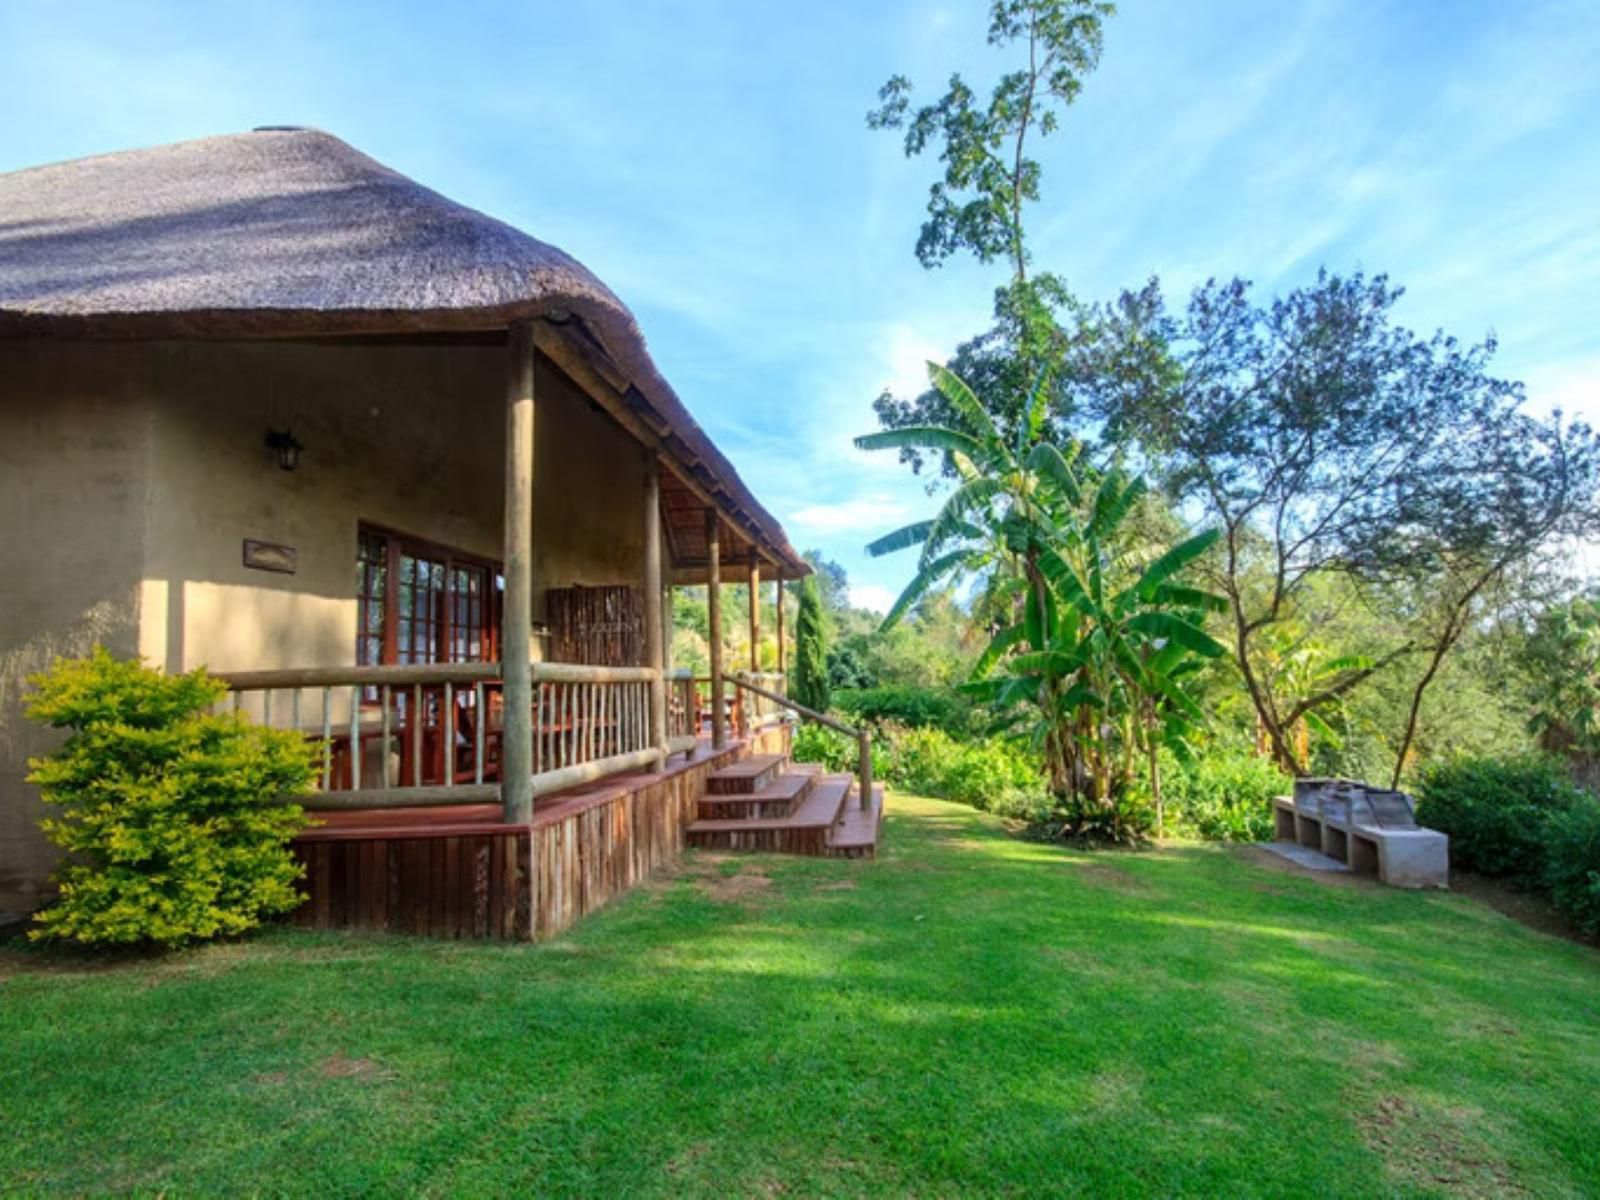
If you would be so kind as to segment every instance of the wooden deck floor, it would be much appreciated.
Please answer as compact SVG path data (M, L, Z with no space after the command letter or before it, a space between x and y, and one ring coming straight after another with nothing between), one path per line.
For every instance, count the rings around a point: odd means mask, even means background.
M338 811L315 814L319 824L299 835L297 842L362 840L368 838L417 838L510 833L542 828L644 787L677 777L742 747L743 743L732 739L721 753L712 752L709 736L700 738L693 752L672 755L663 773L641 772L622 773L537 799L532 819L528 824L509 824L503 821L501 806L495 803Z

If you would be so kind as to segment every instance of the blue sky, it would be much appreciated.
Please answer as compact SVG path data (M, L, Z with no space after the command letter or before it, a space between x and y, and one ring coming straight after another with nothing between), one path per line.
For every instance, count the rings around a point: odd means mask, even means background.
M908 575L905 561L866 559L864 542L930 507L922 488L892 458L855 453L849 438L874 426L869 404L882 387L915 388L926 360L984 326L996 270L965 264L927 273L911 255L933 162L904 160L894 135L868 133L863 116L885 76L904 71L930 96L953 67L982 82L998 65L982 45L984 5L976 0L779 5L731 2L477 3L46 4L38 0L0 1L0 170L276 122L321 126L421 181L568 249L608 281L633 308L665 373L799 546L819 546L848 567L860 601L882 606ZM1279 0L1127 1L1107 29L1104 63L1043 153L1043 197L1033 218L1037 264L1065 275L1082 297L1100 298L1158 273L1174 292L1214 275L1244 274L1266 291L1292 287L1327 266L1386 271L1409 288L1402 315L1416 327L1501 338L1500 372L1527 381L1533 403L1600 419L1600 7L1590 0L1372 0L1295 4Z

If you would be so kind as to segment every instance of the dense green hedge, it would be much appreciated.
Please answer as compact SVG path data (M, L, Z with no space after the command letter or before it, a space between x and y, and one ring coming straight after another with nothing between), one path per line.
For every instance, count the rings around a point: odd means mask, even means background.
M954 800L1005 816L1039 821L1050 814L1050 799L1043 785L1041 768L1037 758L1024 748L998 738L963 742L936 728L916 729L884 723L876 728L873 743L873 775L881 781L925 795ZM817 725L805 724L796 731L792 756L798 761L822 763L830 770L855 772L858 750L854 740Z
M1557 908L1584 934L1600 934L1600 799L1573 784L1561 763L1541 756L1506 759L1462 758L1425 769L1417 786L1419 822L1450 835L1452 864L1507 881L1523 889L1548 895Z
M1161 763L1163 797L1167 832L1218 841L1255 842L1271 840L1273 834L1272 797L1292 792L1293 779L1281 772L1271 760L1247 749L1212 747L1182 763L1163 751ZM1148 788L1143 778L1139 787Z
M1416 788L1419 822L1449 834L1453 864L1533 890L1542 887L1546 863L1547 826L1551 817L1581 803L1586 795L1570 781L1562 766L1552 759L1531 756L1510 759L1462 758L1430 766L1423 771Z
M1027 745L1000 738L961 739L936 726L918 728L886 721L874 725L874 775L880 780L920 794L959 801L1001 815L1037 821L1054 818L1089 827L1093 816L1057 811L1045 784L1041 760ZM1271 838L1271 797L1291 790L1291 781L1266 760L1247 751L1217 750L1185 763L1163 756L1163 788L1169 832L1211 840L1257 841ZM803 725L795 734L794 758L823 764L831 770L855 772L858 752L853 740L815 725ZM1153 826L1153 807L1142 791L1123 800L1124 817L1141 830ZM850 694L856 697L901 689L874 689Z
M933 727L959 738L966 738L977 732L977 719L971 701L955 690L896 685L838 690L833 695L833 705L853 723L896 724L918 729Z

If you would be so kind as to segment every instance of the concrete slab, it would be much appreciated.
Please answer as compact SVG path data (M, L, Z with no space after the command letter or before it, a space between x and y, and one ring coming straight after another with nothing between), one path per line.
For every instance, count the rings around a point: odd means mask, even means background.
M1350 831L1353 858L1357 844L1369 844L1376 850L1377 874L1384 883L1401 888L1449 888L1448 837L1444 833L1427 829L1398 830L1357 827Z
M1349 872L1351 867L1317 850L1291 842L1278 841L1258 843L1259 847L1307 869L1334 872Z

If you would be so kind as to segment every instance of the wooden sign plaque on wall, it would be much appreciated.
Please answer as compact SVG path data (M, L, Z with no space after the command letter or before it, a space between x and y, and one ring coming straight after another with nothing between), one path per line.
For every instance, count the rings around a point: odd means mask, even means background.
M243 545L243 565L248 568L293 575L296 571L297 551L295 547L245 538Z

